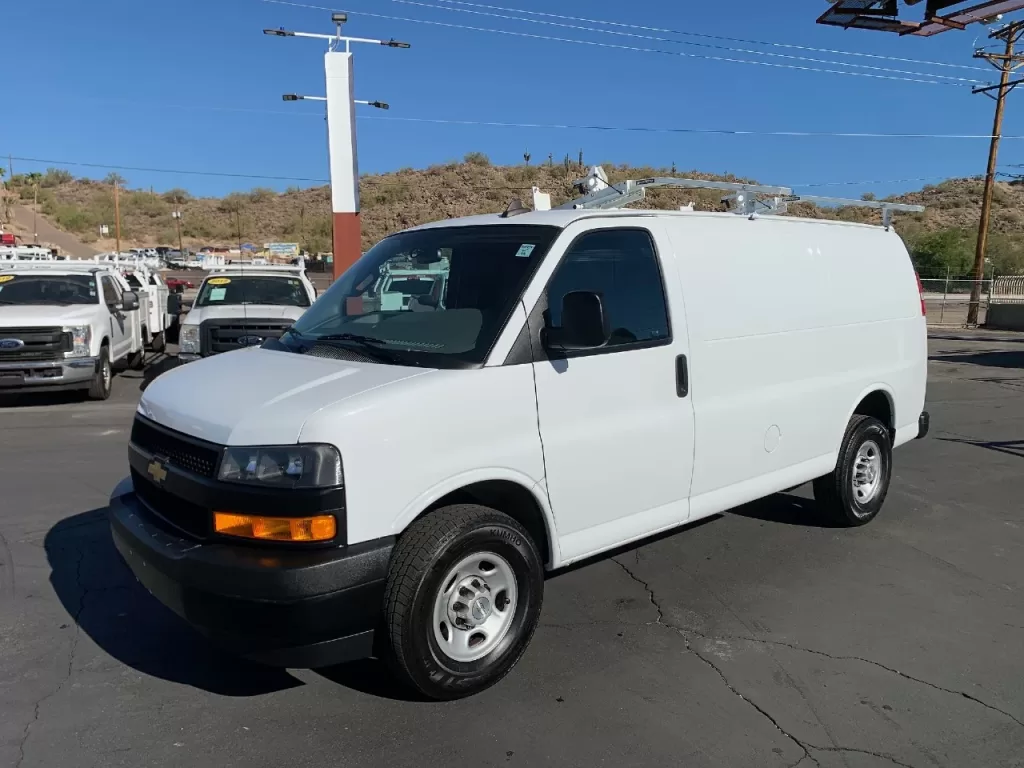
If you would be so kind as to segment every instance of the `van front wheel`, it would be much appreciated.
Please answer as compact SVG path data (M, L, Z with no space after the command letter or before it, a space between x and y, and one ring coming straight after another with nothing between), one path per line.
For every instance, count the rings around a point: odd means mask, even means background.
M840 525L851 527L864 525L876 517L886 497L891 477L891 439L888 429L877 418L856 414L850 421L840 449L836 468L833 472L813 482L815 498L822 510Z
M501 680L521 658L537 627L543 596L543 562L531 537L512 517L483 506L464 504L440 508L417 521L403 534L393 553L387 584L385 615L392 662L397 674L426 697L444 700L461 698L481 691Z

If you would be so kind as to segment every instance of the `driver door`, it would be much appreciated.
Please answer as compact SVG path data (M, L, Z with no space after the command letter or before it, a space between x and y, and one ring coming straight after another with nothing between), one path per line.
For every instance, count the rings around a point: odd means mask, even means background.
M132 339L131 334L132 328L130 319L127 314L121 310L123 295L122 288L108 275L101 277L102 295L109 315L110 343L112 361L120 360L131 351Z

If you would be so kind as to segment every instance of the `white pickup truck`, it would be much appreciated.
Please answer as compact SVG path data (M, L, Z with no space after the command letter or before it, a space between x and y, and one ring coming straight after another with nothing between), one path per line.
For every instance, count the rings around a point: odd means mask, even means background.
M158 354L165 349L167 331L177 319L169 311L169 289L158 271L140 260L125 262L118 262L118 268L129 287L140 296L143 307L142 337L145 345Z
M229 265L212 269L199 288L195 301L182 321L179 338L179 359L185 362L219 353L262 344L266 339L277 338L299 318L316 299L316 290L305 275L305 265L301 262L294 266L263 266Z
M48 390L86 390L90 399L105 400L110 396L114 364L137 367L143 358L142 317L140 311L140 296L132 290L114 265L67 262L18 262L0 265L0 393Z

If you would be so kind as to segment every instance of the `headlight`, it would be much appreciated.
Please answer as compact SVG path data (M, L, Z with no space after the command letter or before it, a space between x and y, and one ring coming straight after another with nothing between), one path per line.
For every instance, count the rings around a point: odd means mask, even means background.
M199 354L200 350L199 325L182 325L179 338L179 352L189 354Z
M225 449L220 465L218 476L219 480L283 488L323 488L340 486L344 482L340 454L332 445L310 445L255 447L229 447Z
M90 326L87 325L83 326L67 326L62 328L62 332L72 335L72 350L65 353L65 357L73 358L86 357L90 355L90 350L92 334Z

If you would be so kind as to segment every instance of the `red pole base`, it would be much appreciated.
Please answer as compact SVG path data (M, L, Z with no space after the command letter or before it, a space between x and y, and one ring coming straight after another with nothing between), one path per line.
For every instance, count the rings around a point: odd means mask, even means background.
M345 271L361 257L361 230L359 213L342 213L334 212L333 217L333 274L336 281Z

